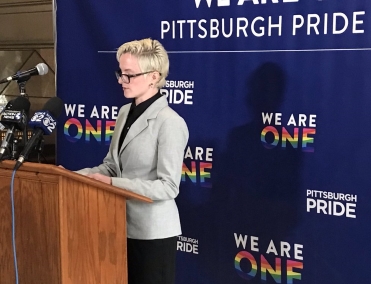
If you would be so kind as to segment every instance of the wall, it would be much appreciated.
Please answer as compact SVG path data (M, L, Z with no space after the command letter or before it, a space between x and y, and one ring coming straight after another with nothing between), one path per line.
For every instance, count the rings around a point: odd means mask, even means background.
M0 77L4 78L15 73L19 70L27 70L35 66L39 63L44 63L48 65L49 71L47 75L34 77L27 82L26 87L26 91L30 99L31 105L30 116L35 111L40 109L49 98L56 95L55 84L55 67L53 21L53 0L40 1L34 0L27 1L15 0L0 0L0 41ZM19 88L16 82L11 82L7 84L0 85L0 94L5 94L8 100L9 100L19 95ZM46 144L55 144L55 135L46 137Z

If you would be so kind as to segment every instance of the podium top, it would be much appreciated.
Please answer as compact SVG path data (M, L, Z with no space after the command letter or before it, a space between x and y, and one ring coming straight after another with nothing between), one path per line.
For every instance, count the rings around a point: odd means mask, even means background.
M133 199L144 202L151 203L152 201L150 198L137 194L133 192L104 183L76 173L60 167L54 165L28 162L24 162L17 172L17 173L24 172L28 172L29 174L33 174L37 175L42 174L58 176L63 176L72 180L86 184L100 189L106 191L128 198ZM0 169L7 171L9 171L9 175L10 175L15 165L15 161L2 161L0 164Z

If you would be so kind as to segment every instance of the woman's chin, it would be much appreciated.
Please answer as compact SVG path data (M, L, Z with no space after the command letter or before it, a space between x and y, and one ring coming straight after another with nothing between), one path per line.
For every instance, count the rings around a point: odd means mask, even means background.
M130 92L126 91L124 91L124 97L129 99L132 98L132 94L131 96Z

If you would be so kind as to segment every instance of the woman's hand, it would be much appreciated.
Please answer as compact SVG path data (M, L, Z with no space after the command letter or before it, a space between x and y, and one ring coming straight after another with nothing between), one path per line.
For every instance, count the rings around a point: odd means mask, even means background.
M89 177L99 181L103 182L107 184L111 184L112 183L111 178L111 177L106 176L99 173L95 173L93 174L87 174L87 177Z

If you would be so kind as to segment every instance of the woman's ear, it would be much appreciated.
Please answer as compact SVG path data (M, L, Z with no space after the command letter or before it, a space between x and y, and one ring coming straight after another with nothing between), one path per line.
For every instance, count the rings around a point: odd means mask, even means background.
M156 81L156 83L159 79L160 75L158 71L156 71L152 73L152 79Z

